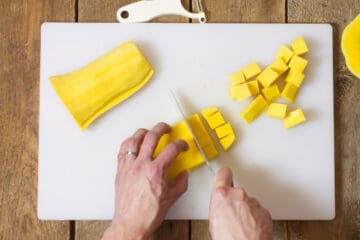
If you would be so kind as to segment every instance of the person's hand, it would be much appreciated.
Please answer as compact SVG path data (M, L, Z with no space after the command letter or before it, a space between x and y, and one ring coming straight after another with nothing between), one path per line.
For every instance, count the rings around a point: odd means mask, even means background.
M118 165L115 183L115 211L111 226L105 232L103 239L116 239L127 240L144 239L151 235L161 223L166 215L168 210L172 205L187 189L188 172L184 172L177 177L171 186L166 183L167 170L170 164L180 153L188 148L186 142L179 140L169 144L160 154L156 159L153 159L153 153L161 136L171 130L170 126L164 123L159 123L150 131L143 129L137 130L134 135L122 143L118 156Z
M254 198L248 197L245 191L241 188L234 188L233 186L232 171L228 168L223 168L216 174L214 187L211 198L209 213L209 226L211 235L214 240L231 240L235 239L248 240L263 240L272 239L272 221L270 213L260 205L258 201Z

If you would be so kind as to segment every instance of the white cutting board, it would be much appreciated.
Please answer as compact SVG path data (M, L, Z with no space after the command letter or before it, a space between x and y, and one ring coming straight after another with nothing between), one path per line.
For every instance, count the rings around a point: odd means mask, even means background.
M156 122L163 121L174 123L181 118L170 100L167 88L175 89L184 103L185 110L190 114L210 106L217 106L234 128L238 140L231 150L212 162L216 169L227 165L233 170L237 182L269 209L274 219L333 219L335 214L334 161L332 30L331 25L253 24L112 24L96 23L84 24L62 23L45 23L41 29L41 60L39 154L38 213L39 219L110 219L113 213L114 183L117 151L121 142L139 127L151 128ZM84 132L80 131L49 83L48 76L69 72L80 67L121 43L130 39L134 40L153 66L155 73L150 82L139 92L98 119ZM255 60L263 68L272 62L280 45L288 45L298 35L304 36L311 51L305 56L310 62L305 72L306 77L294 107L301 107L308 119L307 123L289 130L284 130L282 121L268 118L265 113L251 125L246 125L238 115L249 101L238 103L228 98L229 83L228 75ZM169 212L167 219L207 219L208 207L213 178L208 169L203 166L191 172L188 190Z

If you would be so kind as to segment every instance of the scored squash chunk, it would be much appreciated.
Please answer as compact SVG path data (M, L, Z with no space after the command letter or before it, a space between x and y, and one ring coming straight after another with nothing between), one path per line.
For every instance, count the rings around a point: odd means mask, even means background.
M342 35L341 46L346 62L346 64L349 69L353 74L359 78L360 78L360 13L344 30Z
M181 121L176 124L172 126L172 130L170 133L163 135L159 141L156 149L153 156L155 158L162 152L169 143L173 142L178 139L181 139L187 142L189 147L187 151L183 152L173 161L169 167L167 180L170 181L174 179L177 175L186 170L190 170L204 163L203 158L193 138L191 131L188 127L185 121ZM193 132L197 138L199 142L201 147L209 160L210 160L217 156L218 152L199 115L196 114L189 117L188 118L189 123Z
M139 90L146 84L153 74L153 69L132 40L122 44L101 56L97 59L83 67L67 74L49 77L49 79L56 92L82 130L92 123L98 117L105 112L128 98Z
M293 127L297 125L306 121L306 119L302 110L301 109L297 109L297 110L291 112L285 117L284 122L284 127L287 129L291 127Z
M262 95L258 95L240 114L244 121L249 124L250 123L260 116L262 112L264 112L268 106L268 104L267 102Z

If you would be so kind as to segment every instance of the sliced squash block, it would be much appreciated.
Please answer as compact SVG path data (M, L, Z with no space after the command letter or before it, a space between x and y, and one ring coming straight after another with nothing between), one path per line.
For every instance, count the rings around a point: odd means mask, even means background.
M308 61L303 58L296 55L294 55L291 59L289 63L289 67L292 69L295 69L299 72L303 72L306 67L308 63Z
M241 71L242 71L244 75L246 80L249 80L259 74L261 71L260 67L258 66L256 62L253 62L244 67Z
M281 96L280 91L277 84L274 84L266 88L262 89L262 93L267 102L270 103Z
M258 94L259 94L260 88L259 89L259 84L257 80L252 80L254 81L250 81L245 84L247 84L249 89L252 96L254 96Z
M293 50L296 55L300 55L304 54L308 52L308 48L306 43L303 37L299 36L292 42L291 43L292 50Z
M208 107L210 108L203 109L201 112L201 113L205 119L218 112L218 109L215 107Z
M185 170L189 170L194 168L204 163L204 161L199 150L185 121L182 121L172 126L172 131L169 133L162 136L158 144L153 156L155 158L163 151L168 144L178 139L181 139L187 142L189 146L189 148L186 152L182 152L173 163L169 166L168 180L172 180L180 173ZM218 155L218 152L200 117L196 114L189 117L188 116L188 120L194 133L198 140L202 148L208 159L212 159Z
M226 151L232 146L235 141L236 137L235 139L235 135L229 135L225 137L221 139L220 138L220 143L225 151Z
M216 134L219 139L223 138L229 135L234 135L234 133L231 125L229 124L231 123L227 123L219 127L215 128L215 130Z
M243 83L247 82L246 81L244 74L242 71L237 71L239 72L236 72L230 75L229 77L231 84L231 85L235 85Z
M298 92L298 87L293 84L289 82L287 82L281 94L282 97L292 103L294 102Z
M274 83L278 78L280 75L280 74L273 70L269 67L268 67L257 76L257 80L261 83L262 86L266 88L267 87Z
M232 85L230 88L230 97L231 99L235 99L239 101L240 102L251 96L252 96L252 94L248 86L248 84L244 83L246 84Z
M250 123L260 116L262 112L264 112L268 106L268 104L262 95L258 95L240 114L244 121L249 124Z
M271 103L269 106L267 113L267 115L271 117L278 118L282 119L285 118L286 114L287 106L286 104L275 103Z
M349 69L353 74L359 78L360 78L360 23L360 13L344 30L342 35L341 46L346 62L346 64Z
M285 117L284 122L284 127L287 129L291 127L293 127L297 125L306 121L306 119L302 110L301 109L297 109L297 110L291 112Z
M217 112L212 115L208 117L204 117L208 124L211 129L214 129L226 123L225 122L225 121L221 113L219 112Z
M212 145L209 145L203 148L203 150L206 155L208 159L212 159L216 158L219 154L219 153L214 144L210 144Z
M79 69L67 74L49 77L51 83L56 92L75 120L79 127L83 130L102 114L131 96L139 90L146 84L153 74L153 69L137 47L134 42L130 41L122 44L98 58L94 61Z
M277 58L282 60L286 63L288 63L291 58L294 54L292 50L291 51L288 47L284 46L281 46L279 49L277 54L276 57Z
M271 69L275 71L281 75L282 74L289 68L287 64L281 59L276 59L270 66Z
M304 77L305 77L303 73L300 72L296 69L290 69L285 79L285 82L294 84L295 86L300 87L303 81Z

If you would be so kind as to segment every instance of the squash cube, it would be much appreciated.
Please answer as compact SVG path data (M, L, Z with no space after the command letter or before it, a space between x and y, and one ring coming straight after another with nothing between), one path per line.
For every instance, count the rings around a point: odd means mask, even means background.
M280 75L269 67L267 68L257 76L257 80L260 82L263 87L267 87L269 86L277 80Z
M257 80L255 80L247 82L247 84L252 96L259 94L259 84Z
M241 71L242 71L244 75L246 80L248 80L252 78L253 77L254 77L260 73L261 71L260 67L258 66L256 62L252 62L254 63L251 63L244 67Z
M281 59L282 60L286 63L288 63L291 58L294 54L292 50L291 50L285 46L281 46L278 51L278 52L276 56L277 59Z
M234 85L230 87L230 97L231 99L235 99L239 101L240 102L249 97L252 95L249 88L247 84L241 84L237 85Z
M209 117L219 111L218 110L216 107L208 107L210 108L203 109L201 112L201 113L205 119L208 117Z
M297 109L297 110L291 112L285 117L284 122L284 127L287 129L295 126L306 121L304 114L301 109Z
M299 71L299 72L303 72L306 67L308 63L308 61L303 58L296 55L294 55L291 59L289 63L289 67L292 69L295 69Z
M244 121L249 124L250 123L260 116L262 112L264 112L268 106L268 104L262 95L258 95L240 114Z
M299 36L292 42L291 41L291 46L293 50L296 55L300 55L304 54L308 52L308 48L306 43L303 37Z
M298 87L293 84L289 82L287 82L281 94L282 97L292 103L294 102L298 92Z
M272 69L281 75L282 74L289 68L285 62L281 59L276 59L270 66L271 70Z
M271 103L267 112L267 115L271 117L278 118L282 119L285 118L286 114L287 106L286 104L275 103Z
M235 135L229 135L225 137L221 139L220 138L220 143L222 146L225 152L226 151L232 146L232 145L235 141Z
M230 82L231 80L231 85L235 85L243 83L246 81L244 74L242 71L238 71L234 73L229 76Z
M289 82L293 84L298 87L300 87L302 83L304 78L304 74L300 72L295 69L290 69L285 79L285 82Z
M229 135L234 135L234 134L233 130L230 124L228 123L225 124L216 128L215 129L216 134L219 139L223 138Z
M269 103L270 103L274 100L280 97L281 96L280 91L277 84L273 84L267 88L262 89L262 93L264 97L267 101Z
M219 112L218 112L214 113L215 114L208 116L210 117L204 117L208 124L211 129L214 129L224 124L225 122L225 121L221 113Z
M210 160L218 156L219 154L219 153L214 144L210 144L212 145L209 145L205 147L203 147L203 150L208 159Z

